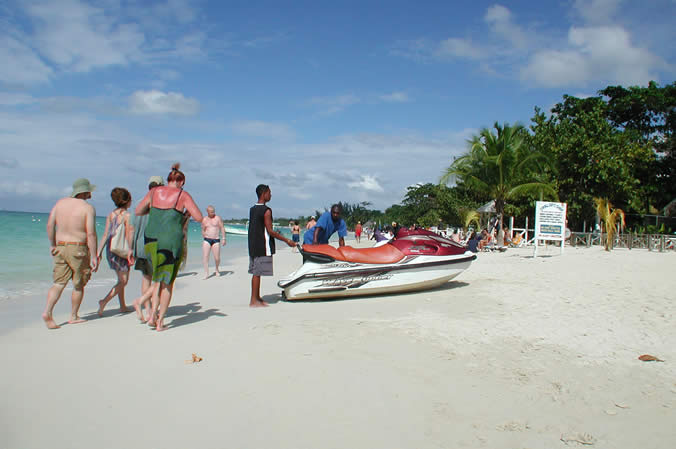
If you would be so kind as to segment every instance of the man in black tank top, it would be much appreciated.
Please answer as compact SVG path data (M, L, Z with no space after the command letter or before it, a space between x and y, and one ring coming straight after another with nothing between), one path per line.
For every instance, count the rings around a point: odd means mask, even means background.
M250 301L250 307L266 307L267 303L262 300L260 294L260 276L273 276L272 256L275 252L275 238L284 241L291 247L295 247L296 243L290 240L273 230L272 222L273 222L271 209L265 205L271 198L271 191L269 186L260 183L255 190L259 201L250 209L248 236L249 257L250 261L248 273L252 274L252 289Z

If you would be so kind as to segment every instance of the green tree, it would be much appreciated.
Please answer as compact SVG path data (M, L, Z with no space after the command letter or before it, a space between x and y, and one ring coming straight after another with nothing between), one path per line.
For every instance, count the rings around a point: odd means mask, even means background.
M650 170L641 182L651 184L650 195L651 202L660 209L676 197L676 81L661 88L655 81L650 81L647 87L633 86L626 88L619 86L609 86L597 93L607 99L607 118L616 128L635 133L638 141L649 144L657 154L656 167Z
M555 161L555 172L551 172L552 181L556 183L560 199L568 204L569 220L572 226L580 226L583 220L591 221L596 213L593 197L608 198L613 202L631 210L640 211L644 209L654 188L649 178L654 171L655 154L647 144L637 139L635 133L617 129L606 119L607 107L601 98L580 99L564 95L564 102L555 105L549 118L536 107L533 119L531 143L536 151L549 155L550 159Z
M409 186L401 205L387 209L386 214L388 218L406 226L416 224L427 227L443 224L450 224L457 225L461 224L461 209L469 207L476 209L477 205L464 189L429 183Z
M441 177L440 183L444 185L453 180L464 187L476 190L495 200L496 210L500 217L500 227L503 227L503 216L507 201L525 195L538 195L543 198L557 198L555 187L542 176L543 170L550 165L546 155L535 150L529 143L527 130L520 124L512 126L508 124L501 126L496 122L492 129L485 128L470 140L468 152L453 161Z
M365 223L371 220L375 221L382 217L383 212L367 208L373 204L367 201L356 203L352 203L340 201L337 204L341 206L342 210L341 216L346 223L347 227L350 229L354 228L357 222ZM323 212L316 210L315 215L317 219L320 217ZM324 212L328 211L330 207L325 207Z

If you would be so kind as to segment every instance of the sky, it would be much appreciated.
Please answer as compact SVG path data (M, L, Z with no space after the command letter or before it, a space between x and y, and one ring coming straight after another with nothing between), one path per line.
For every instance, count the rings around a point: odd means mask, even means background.
M467 149L467 138L496 122L529 125L535 106L547 111L566 94L585 98L610 85L646 85L653 79L663 86L676 80L676 0L598 0L474 2L426 1L274 1L128 0L6 0L0 3L0 209L47 213L57 199L70 193L73 180L84 176L97 186L91 201L101 216L114 208L109 192L116 186L127 187L136 201L145 194L150 175L166 176L176 161L187 177L185 187L203 211L211 203L223 218L247 217L258 183L271 185L273 215L281 217L308 216L338 201L353 203L368 201L378 210L401 202L409 185L438 181L445 167Z

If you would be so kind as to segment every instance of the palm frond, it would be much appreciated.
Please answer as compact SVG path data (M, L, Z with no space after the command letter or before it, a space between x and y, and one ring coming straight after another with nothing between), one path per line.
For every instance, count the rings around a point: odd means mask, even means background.
M478 229L480 224L479 221L480 216L475 210L469 209L460 209L459 213L464 230L467 231L471 223L476 223Z
M617 224L619 220L622 230L625 225L625 214L620 208L613 209L609 200L605 198L593 198L596 205L596 209L600 219L604 224L605 231L607 235L605 246L606 251L610 251L612 248L613 238L616 231Z

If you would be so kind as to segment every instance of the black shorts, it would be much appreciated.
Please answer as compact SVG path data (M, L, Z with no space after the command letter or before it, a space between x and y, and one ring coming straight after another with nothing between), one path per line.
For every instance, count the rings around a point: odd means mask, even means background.
M146 259L140 258L139 257L136 261L135 266L134 265L135 270L141 271L144 276L152 276L153 271L152 262Z

